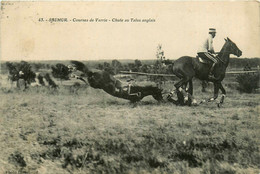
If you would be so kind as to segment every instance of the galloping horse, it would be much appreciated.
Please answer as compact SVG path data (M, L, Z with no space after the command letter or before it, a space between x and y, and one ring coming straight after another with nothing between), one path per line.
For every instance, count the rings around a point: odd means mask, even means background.
M234 42L232 42L228 37L225 39L225 43L222 48L217 57L219 61L215 67L213 73L215 78L209 78L208 76L210 69L210 65L200 62L199 58L194 58L187 56L181 57L175 61L172 68L173 72L180 80L175 85L178 94L183 94L178 96L178 100L183 100L180 96L184 97L184 102L190 99L193 105L197 105L196 100L192 97L193 93L193 86L192 81L193 77L197 77L199 79L213 82L214 86L214 96L207 101L211 101L216 100L218 96L219 88L222 92L222 96L218 106L223 103L226 93L225 89L221 83L225 76L226 69L229 63L230 55L231 53L239 57L242 55L242 51L238 48ZM189 84L188 94L182 86L187 86L185 85Z

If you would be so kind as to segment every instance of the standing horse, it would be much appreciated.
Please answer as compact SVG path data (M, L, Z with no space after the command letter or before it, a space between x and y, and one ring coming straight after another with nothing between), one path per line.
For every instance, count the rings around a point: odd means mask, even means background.
M225 89L221 83L225 76L226 69L229 63L230 55L231 53L239 57L242 55L242 51L238 48L234 42L232 42L228 37L225 39L225 43L222 48L217 57L219 61L215 67L213 73L215 78L209 78L208 75L210 70L211 64L200 63L199 58L194 58L187 56L181 57L175 61L172 67L173 72L180 80L175 85L177 93L181 94L183 95L178 95L178 100L183 100L180 96L184 97L184 101L192 100L192 105L197 105L196 100L192 97L193 93L193 86L192 81L193 77L197 77L199 79L213 82L214 86L214 96L207 101L212 101L217 99L219 90L220 89L222 93L222 96L218 106L223 103L226 93ZM188 94L182 86L186 86L189 82Z

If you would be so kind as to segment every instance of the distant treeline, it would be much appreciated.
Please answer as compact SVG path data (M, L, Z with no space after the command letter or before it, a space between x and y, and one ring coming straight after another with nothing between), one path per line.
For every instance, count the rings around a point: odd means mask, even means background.
M232 58L230 59L229 68L239 69L243 68L248 65L249 66L252 68L257 68L257 66L260 66L260 58Z
M81 61L84 63L90 68L96 68L98 69L107 71L113 74L117 74L121 71L123 71L142 72L149 73L169 73L167 67L162 67L158 61L154 60L119 60L115 59L113 60L101 60ZM253 69L258 67L256 66L260 66L260 58L231 58L230 61L229 65L229 69L239 69L243 70L244 67L247 66L251 67ZM68 65L70 64L70 61L66 60L66 61L28 61L30 64L33 70L36 72L40 71L41 69L46 70L51 70L51 67L59 63L61 64ZM6 66L6 62L1 62L1 73L8 73L8 71ZM169 61L174 62L173 58L167 61ZM159 71L160 68L160 72Z

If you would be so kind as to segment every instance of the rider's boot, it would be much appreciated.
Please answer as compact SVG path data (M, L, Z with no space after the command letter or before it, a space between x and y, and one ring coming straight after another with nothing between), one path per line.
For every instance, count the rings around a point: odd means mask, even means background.
M213 72L214 68L216 64L217 63L213 63L213 64L210 70L208 77L210 79L215 79Z

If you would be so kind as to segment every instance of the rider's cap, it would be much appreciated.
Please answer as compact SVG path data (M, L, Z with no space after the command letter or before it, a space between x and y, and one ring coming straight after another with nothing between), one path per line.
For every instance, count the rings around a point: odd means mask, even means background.
M209 28L209 32L212 33L216 33L216 29L214 28Z

